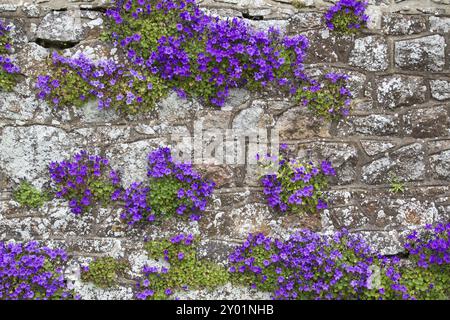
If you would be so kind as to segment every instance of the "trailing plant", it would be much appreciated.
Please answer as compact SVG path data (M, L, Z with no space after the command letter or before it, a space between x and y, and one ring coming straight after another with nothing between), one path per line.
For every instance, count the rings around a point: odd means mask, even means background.
M325 17L326 24L329 29L343 34L352 34L357 32L361 29L366 27L369 17L365 13L368 3L367 1L357 0L340 0L326 12Z
M439 223L433 226L428 224L423 232L414 231L407 236L407 240L405 247L415 267L408 275L406 279L408 283L413 285L413 294L419 299L450 299L450 222L445 223Z
M111 60L94 63L82 55L71 58L64 58L54 53L50 74L40 76L37 83L39 91L38 97L50 101L56 106L70 105L81 106L88 99L98 99L100 109L113 107L127 113L134 113L151 110L157 101L166 95L169 90L174 90L182 97L193 97L206 104L218 107L223 106L231 88L245 88L254 91L275 86L288 94L295 95L304 88L315 85L305 76L303 62L308 44L307 38L302 35L291 37L284 36L272 27L267 32L257 31L238 18L225 20L205 14L193 0L117 0L107 12L109 30L110 34L104 37L112 41L124 55L125 63L120 64ZM330 105L332 98L323 98L334 93L334 87L326 85L323 89L319 98L301 99L315 105L309 109L317 112L317 104L326 99L327 109L334 108L337 113L347 115L340 96L335 98L337 105Z
M137 288L136 299L150 299L160 300L172 298L179 291L195 290L209 288L213 288L227 283L229 279L229 275L226 269L212 262L198 258L196 250L196 241L192 235L180 234L167 240L148 242L146 246L150 258L171 264L169 268L163 267L154 267L146 266L143 268L144 278L137 283Z
M336 174L334 169L328 161L322 161L319 166L315 166L312 162L303 162L295 158L289 159L281 153L280 156L276 157L268 155L263 159L258 155L258 164L267 172L259 179L264 189L264 194L269 206L282 212L290 211L296 213L314 213L320 210L327 208L327 201L325 191L328 185L328 177Z
M116 259L112 257L102 257L94 260L87 266L82 266L81 280L87 282L91 282L97 286L103 288L113 287L113 286L117 285L119 277L124 275L128 267L128 263L122 260Z
M68 289L64 276L63 271L64 264L67 260L67 255L63 249L52 249L48 247L40 245L35 241L24 243L10 243L0 242L0 300L31 300L68 299L77 298L72 290Z
M143 221L154 221L156 217L184 216L189 215L190 220L199 220L201 211L205 211L207 203L214 190L215 184L213 181L205 180L199 173L195 171L190 163L185 163L175 162L172 157L170 148L166 147L160 147L148 155L148 181L143 183L134 183L127 189L123 192L122 199L125 203L125 210L120 217L131 225Z
M294 234L287 240L274 239L261 234L250 234L245 242L228 257L233 281L265 291L271 292L274 299L318 299L399 300L450 299L450 248L450 223L440 223L434 226L427 226L423 232L415 231L408 235L405 249L409 255L408 260L402 260L398 257L389 257L378 254L364 241L360 235L350 234L344 230L331 234L320 234L307 230L302 230Z
M120 181L118 174L113 170L108 168L109 160L95 155L90 155L85 151L81 151L73 156L72 162L66 160L59 162L52 162L49 166L49 172L56 197L68 200L72 212L77 215L89 211L95 202L100 202L107 203L112 199L116 199L121 190L119 185Z
M72 58L66 58L53 51L50 74L39 76L35 87L39 90L38 97L49 101L56 107L72 105L78 107L83 106L87 101L97 99L99 109L113 108L117 110L132 114L150 110L159 99L165 96L168 90L160 78L156 77L146 69L129 67L111 60L103 60L95 63L87 57L81 54Z
M33 208L40 208L43 204L51 199L51 195L47 192L40 191L36 188L32 186L29 182L23 181L19 186L13 193L13 199L18 202L22 206Z
M11 29L4 21L0 19L0 90L11 91L15 85L17 81L17 74L20 73L20 68L16 65L13 62L6 54L12 51L12 41L9 35Z
M247 240L229 256L230 271L239 282L250 283L252 287L271 292L274 299L300 299L304 300L319 299L376 299L383 298L384 291L373 285L373 266L382 266L381 261L361 237L351 234L344 230L331 235L321 235L308 230L301 230L293 235L286 241L267 237L262 234L250 234ZM382 272L383 278L383 284L388 284L393 297L403 297L402 287L396 283L397 279L395 272ZM385 259L384 264L390 261Z

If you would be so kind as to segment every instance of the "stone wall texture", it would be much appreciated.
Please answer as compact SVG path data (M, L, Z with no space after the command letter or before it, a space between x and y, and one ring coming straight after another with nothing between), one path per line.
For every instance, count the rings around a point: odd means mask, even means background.
M22 69L23 76L13 92L0 92L0 240L39 240L66 248L73 256L72 277L77 278L77 262L104 255L127 258L132 266L128 279L121 279L121 286L111 289L100 289L76 281L83 298L122 299L132 298L133 279L147 261L142 240L164 237L182 231L202 235L200 254L224 264L229 250L244 239L248 233L261 231L284 238L296 229L306 227L326 232L344 227L363 234L374 247L387 254L398 254L406 231L450 217L450 0L369 0L370 25L368 29L355 36L336 36L328 31L321 20L324 12L334 1L300 0L302 9L294 7L291 0L199 0L203 9L224 17L244 17L257 28L280 27L286 34L306 34L311 41L306 66L310 74L319 74L325 70L343 71L351 76L351 89L354 95L354 111L346 122L327 124L316 119L292 101L272 93L253 93L236 89L222 111L208 109L193 101L180 100L175 93L165 99L152 114L124 117L113 112L97 111L95 102L79 109L52 110L45 102L37 100L33 87L36 77L45 67L45 62L52 50L63 43L68 46L64 53L70 55L82 52L96 59L115 56L117 50L98 40L103 27L102 9L106 1L90 0L0 0L0 18L6 18L14 27L15 51L13 55ZM255 165L210 165L203 168L219 184L213 199L201 222L166 221L161 225L126 231L118 217L120 208L95 208L91 214L77 217L70 213L66 202L54 200L38 210L24 209L12 200L12 191L23 178L41 188L48 180L46 165L53 160L61 160L84 148L109 157L114 168L121 171L126 184L146 177L146 153L162 143L181 149L183 144L173 140L174 134L193 134L195 121L203 120L204 127L247 130L256 126L279 129L281 139L300 155L308 155L314 159L330 159L338 171L331 187L331 207L319 216L287 216L271 211L266 204L255 174ZM263 298L268 296L228 285L212 291L189 292L188 298ZM406 185L405 193L391 193L389 189L391 176L395 176Z

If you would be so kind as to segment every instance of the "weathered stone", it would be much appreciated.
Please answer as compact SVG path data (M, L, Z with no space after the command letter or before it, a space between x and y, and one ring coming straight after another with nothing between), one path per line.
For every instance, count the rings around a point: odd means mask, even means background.
M305 60L306 64L329 62L335 62L339 61L346 62L348 61L350 52L352 49L352 43L353 41L351 36L337 36L328 29L315 29L302 33L309 39L309 46Z
M174 124L187 121L192 117L192 111L196 111L193 107L193 102L185 99L180 98L174 91L170 95L158 103L159 107L157 110L159 117L160 121L167 124ZM197 106L197 110L200 108Z
M335 229L340 230L344 228L348 230L363 228L368 224L369 220L368 218L364 216L359 207L353 206L343 206L345 207L330 208L328 211L329 217L332 222Z
M333 183L342 184L348 184L354 181L356 177L356 172L355 168L357 163L357 158L358 154L357 150L353 145L345 143L319 142L311 142L313 143L299 144L298 149L298 155L301 159L317 161L316 163L321 160L326 159L330 161L335 169L337 174L335 179L331 179Z
M31 3L24 3L22 7L22 11L29 17L39 17L40 15L40 8L38 5Z
M266 204L254 203L250 204L246 204L242 207L235 208L231 208L225 212L221 210L212 212L204 216L200 223L201 223L201 229L211 237L217 237L219 234L226 237L224 239L245 239L249 233L266 232L270 230L272 224L277 224L279 217L274 217Z
M288 32L292 34L297 34L306 29L318 28L322 26L322 14L317 12L300 12L292 17L289 22L288 28Z
M146 179L147 157L149 152L158 147L159 145L164 143L164 139L150 139L148 140L144 140L131 143L125 143L114 145L107 149L106 156L110 161L112 167L121 173L122 181L123 185L126 186L130 185L133 181L142 181Z
M395 144L389 142L374 140L361 140L361 145L363 146L364 150L369 156L373 156L386 151L395 147Z
M313 137L328 137L329 135L330 124L322 121L319 119L314 117L303 107L295 107L282 114L276 123L275 129L277 129L279 133L281 141L287 140L308 138Z
M392 108L400 107L400 106L416 104L425 102L427 95L427 87L423 78L411 76L395 75L384 77L377 79L377 90L376 94L378 103L383 107Z
M49 126L35 125L34 126L18 127L8 127L4 128L0 136L0 167L13 181L18 182L23 178L38 187L48 181L48 177L46 173L48 164L52 161L60 161L70 157L75 150L75 141L69 138L69 135L61 129Z
M338 133L345 136L350 135L356 135L360 134L365 135L373 135L382 136L393 135L399 132L399 119L398 115L379 115L374 114L366 116L353 116L346 120L349 121L338 123Z
M449 180L450 180L450 150L446 150L442 152L431 156L430 159L430 163L433 174L434 177L438 179Z
M373 161L362 167L362 180L369 184L373 184L388 183L393 175L397 176L402 181L422 181L425 177L425 157L422 144L418 143L414 143L403 147L390 153L389 155Z
M70 11L52 11L45 16L38 27L36 36L40 39L51 41L68 42L80 42L84 37L84 32L82 24L81 11L77 10Z
M284 20L265 20L259 21L249 20L249 25L253 27L255 30L262 31L267 31L271 28L274 28L278 30L283 34L285 34L287 30L288 26L288 21Z
M442 17L430 16L429 20L430 24L430 31L435 32L446 33L450 32L450 17Z
M264 126L264 110L257 106L246 109L242 110L233 120L232 125L233 129L246 130L251 131Z
M367 37L355 39L354 44L354 48L350 53L349 64L369 71L382 71L388 69L388 48L386 39L382 37L378 36L367 36Z
M389 13L384 15L382 19L382 29L384 33L391 35L404 35L420 33L426 31L426 20L424 16L418 15L405 15L393 13Z
M432 35L416 39L403 40L395 42L395 63L398 68L406 70L429 71L442 71L445 64L445 51L446 45L444 37L437 35Z
M198 167L203 174L204 177L211 180L215 182L217 188L228 187L233 186L234 173L231 167L226 165L217 166L213 166L199 165Z
M431 80L430 82L431 94L434 99L441 101L450 99L450 81L444 80Z
M447 136L450 134L450 120L449 115L445 107L441 106L435 106L433 107L423 108L410 111L403 116L405 134L418 138L436 137Z

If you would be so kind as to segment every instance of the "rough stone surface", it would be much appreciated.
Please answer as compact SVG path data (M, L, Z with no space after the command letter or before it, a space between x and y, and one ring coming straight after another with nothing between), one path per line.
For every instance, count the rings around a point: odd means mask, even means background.
M385 77L377 79L377 88L376 90L377 100L381 107L392 108L396 108L401 106L417 104L425 102L427 97L427 87L423 78L412 76L393 75Z
M80 42L83 38L83 30L81 20L81 11L52 11L46 15L38 27L36 36L40 39L53 41L70 42Z
M382 23L383 27L382 29L384 33L391 35L404 35L415 34L420 33L426 31L427 26L426 23L426 17L419 15L413 15L391 14L387 14L383 16Z
M431 80L430 83L431 90L431 94L433 98L440 101L449 100L450 98L450 81L446 80Z
M134 279L142 275L142 266L161 264L147 257L143 241L170 237L178 233L191 233L201 238L198 255L225 266L230 252L247 237L248 232L259 232L286 239L295 231L304 228L326 233L345 227L364 236L373 248L384 254L400 253L407 233L426 224L450 219L450 123L449 34L450 8L448 0L369 0L369 12L371 19L367 30L352 36L337 35L327 29L322 18L324 10L337 0L301 0L302 9L294 8L292 0L202 0L200 6L211 14L223 17L243 17L257 30L266 30L273 25L288 35L304 34L309 38L310 48L305 59L305 73L316 78L330 71L349 74L349 88L353 95L353 114L344 121L327 123L318 118L287 96L273 91L253 93L243 89L232 89L222 110L210 108L190 99L181 99L173 92L160 102L152 113L126 117L112 110L98 110L95 100L80 108L63 108L56 110L36 98L35 78L47 68L45 62L55 47L63 46L62 55L73 56L83 53L96 61L107 58L120 59L121 52L99 39L107 0L44 0L20 2L0 0L0 18L7 17L15 43L13 57L23 70L19 82L12 92L0 92L0 240L26 241L36 239L47 245L66 249L71 255L66 277L83 299L134 299ZM201 121L201 137L210 139L202 147L202 154L215 138L206 133L213 128L219 137L226 129L236 130L232 139L224 138L226 148L239 145L236 141L256 129L266 130L272 134L279 133L280 142L287 143L292 152L305 161L330 160L338 173L330 181L330 207L314 215L281 215L268 207L258 179L258 167L247 159L242 163L196 164L196 168L215 181L217 188L203 218L197 223L174 218L140 228L129 228L120 220L121 206L94 207L90 213L79 217L72 215L66 201L52 200L39 209L22 208L11 196L21 180L31 181L38 188L48 186L47 166L50 161L63 160L82 148L110 158L111 166L122 174L124 186L146 179L147 153L159 145L169 145L179 154L190 153L191 139ZM128 260L130 269L116 288L104 289L80 281L80 266L101 255ZM223 287L177 293L182 299L269 299L270 294L228 284ZM391 177L396 177L406 185L404 193L394 194L389 190ZM240 144L248 156L255 141L250 138ZM236 158L237 151L233 150L227 159Z
M356 39L354 42L354 47L350 54L349 64L369 71L382 71L388 69L388 48L386 39L382 37L374 36L368 36L368 37Z
M449 135L450 121L449 115L445 107L441 106L434 106L432 107L424 108L411 111L405 114L403 118L405 132L407 135L411 135L416 138L426 138L440 136L444 137Z
M431 159L431 165L433 173L436 178L446 180L450 180L450 150L446 150L438 154L431 156L430 161Z
M445 64L445 52L446 46L445 37L438 35L433 35L424 37L416 39L397 41L395 45L395 63L398 68L406 70L431 71L442 71Z

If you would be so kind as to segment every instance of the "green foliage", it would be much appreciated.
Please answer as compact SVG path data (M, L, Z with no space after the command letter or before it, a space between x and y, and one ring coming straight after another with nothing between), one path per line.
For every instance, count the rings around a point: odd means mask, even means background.
M292 3L293 6L297 9L301 9L305 7L306 6L304 0L293 0Z
M415 267L405 268L402 273L401 283L407 287L410 294L418 300L446 300L450 299L450 269L449 265L441 266L434 265L426 269L425 268Z
M361 29L357 28L350 28L347 26L352 25L362 24L360 18L351 11L347 13L343 10L341 10L334 15L331 21L333 23L334 27L334 31L339 34L345 35L349 35L359 33Z
M103 288L113 287L117 284L118 278L124 274L129 266L125 261L120 260L110 257L103 257L97 259L90 263L88 269L81 273L81 280L87 282L92 282L97 286Z
M320 82L313 81L310 85L305 86L302 90L298 90L295 96L296 101L306 106L313 114L326 120L334 120L338 121L349 115L351 110L350 106L351 92L346 88L347 84L347 78L343 75L338 75L333 80L329 79L326 75L320 79Z
M289 160L285 155L280 155L275 163L270 157L268 161L261 160L258 162L261 169L266 173L272 171L275 164L278 163L278 168L276 172L276 179L273 179L271 174L262 176L261 180L264 187L264 194L274 195L280 199L282 204L285 204L285 209L280 207L283 212L289 209L290 212L300 214L309 213L313 214L326 207L327 199L328 179L327 175L331 175L331 172L324 172L321 166L317 167L311 162L305 162L294 159ZM292 201L292 197L300 192L305 192L301 199ZM270 201L269 204L274 207Z
M91 191L93 194L95 200L107 204L111 202L111 195L117 188L109 181L108 180L104 181L94 179L94 180L89 181L89 182L88 186Z
M393 193L402 193L405 191L405 187L404 183L400 181L398 177L395 176L390 179L390 191Z
M25 206L31 208L37 208L42 206L43 204L51 199L50 193L40 191L36 188L32 186L29 182L23 181L19 186L13 193L13 199L18 202L21 206Z
M49 97L50 101L54 99L58 99L58 104L63 105L72 105L76 107L80 107L84 105L86 101L92 98L89 93L90 87L76 71L68 68L64 68L61 64L53 64L49 58L48 66L51 71L52 77L54 79L58 79L59 83L59 87L54 89ZM84 100L80 99L80 96L85 96L86 98Z
M127 114L134 114L152 110L160 99L166 96L169 90L162 79L145 69L139 71L133 70L134 74L128 69L124 68L120 68L120 76L117 71L111 75L102 77L101 80L92 78L92 75L89 75L91 81L99 81L107 87L107 90L100 90L102 96L102 101L110 101L109 107ZM70 106L81 107L85 105L87 101L96 99L97 97L91 90L96 89L85 80L86 75L81 71L80 67L68 67L59 61L54 61L50 58L48 62L50 78L47 83L57 80L60 84L56 87L53 86L46 99L57 106ZM126 92L132 92L142 98L142 103L126 103ZM109 81L114 81L114 85L108 85ZM148 84L152 84L152 90L148 89ZM119 95L124 97L120 100L116 99ZM101 69L93 66L94 69Z
M158 179L151 179L149 184L150 190L148 201L153 213L160 216L164 216L168 217L176 214L176 210L180 205L188 203L186 198L182 199L178 199L177 194L179 189L187 186L175 178L170 176L166 176L166 177Z
M284 267L280 264L272 264L265 268L264 267L264 272L259 274L251 272L235 272L231 273L231 280L233 283L247 287L250 285L254 285L259 290L266 292L274 292L279 286L277 280L279 276L283 276L287 279L292 273L292 271ZM253 264L257 266L263 266L265 261L270 261L272 256L279 253L272 247L270 251L261 246L252 247L252 257L255 259ZM281 268L281 273L277 275L276 269Z
M0 70L0 90L7 91L12 91L17 81L17 75L8 73L2 70Z
M2 69L1 64L0 65L0 91L11 91L14 87L17 81L17 74L13 74L9 73ZM7 51L5 46L8 44L12 44L12 41L10 37L6 33L2 36L0 36L0 55L8 54L9 52Z
M158 300L169 298L165 291L168 287L173 291L196 289L214 288L226 284L229 280L230 275L227 270L223 267L210 261L198 258L195 244L188 245L183 242L177 243L173 243L167 240L147 242L146 247L150 258L158 260L164 260L170 263L170 267L166 273L153 273L148 275L148 279L150 284L148 288L154 291L154 295L149 298ZM183 254L183 258L179 259L179 253Z

